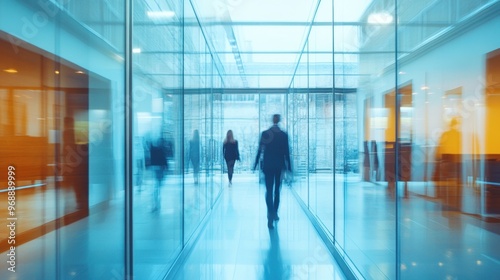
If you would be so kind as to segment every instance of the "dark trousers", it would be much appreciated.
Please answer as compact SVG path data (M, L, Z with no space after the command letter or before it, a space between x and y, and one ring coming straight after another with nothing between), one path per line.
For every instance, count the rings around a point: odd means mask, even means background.
M165 168L162 166L151 166L151 170L152 170L155 176L155 182L153 190L153 198L152 207L153 211L155 211L159 209L161 204L161 201L160 192L164 177Z
M226 160L228 171L228 177L229 181L231 181L233 176L235 163L235 160Z
M282 169L274 169L272 170L264 170L266 190L265 196L267 209L267 216L268 220L273 220L277 215L280 199L280 193L281 177ZM273 198L273 193L275 194ZM274 193L273 191L274 187Z

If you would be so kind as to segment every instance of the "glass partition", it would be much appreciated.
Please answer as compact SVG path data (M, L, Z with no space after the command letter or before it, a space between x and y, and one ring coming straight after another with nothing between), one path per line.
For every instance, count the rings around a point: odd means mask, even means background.
M396 82L394 69L390 67L395 61L396 43L394 34L396 19L395 1L375 1L369 6L359 6L357 13L360 22L367 22L359 27L354 26L336 27L333 32L338 30L337 45L345 54L337 57L338 61L351 66L338 74L349 75L353 69L358 74L357 79L353 84L344 78L344 84L356 88L357 99L356 104L349 94L344 94L342 113L344 120L343 125L343 138L340 144L346 148L343 159L346 169L352 153L356 154L356 150L362 151L358 159L363 159L361 166L368 166L368 174L358 173L357 178L346 177L343 184L345 201L344 202L344 249L361 273L369 278L396 278L398 266L398 256L397 197L399 193L395 188L394 178L397 173L394 154L391 149L396 140L395 125L398 114L394 111L396 100L391 92ZM349 127L353 124L347 117L353 108L357 108L357 143L351 143L353 130ZM342 11L350 10L349 6L341 5L336 7ZM380 79L379 74L384 72L386 79ZM335 21L347 16L339 16Z
M95 18L92 26L75 24L75 19L69 11L75 11L71 3L12 1L6 1L0 12L1 18L10 18L9 22L0 22L0 99L2 111L0 115L0 155L2 172L11 171L10 177L2 176L0 195L2 202L12 201L10 214L2 207L2 217L10 219L12 227L3 226L1 232L2 253L9 254L9 269L1 269L0 278L8 280L16 269L16 277L26 279L51 279L73 277L90 279L124 274L124 159L124 62L125 17L123 1L115 1L111 4L87 3L86 8L93 11L100 10L103 17ZM92 31L105 29L114 35L113 45L98 45L106 35ZM115 252L103 261L98 257L106 250Z
M183 147L182 136L183 122L182 97L183 73L183 39L183 5L182 1L172 1L162 7L153 7L144 2L134 2L132 23L133 27L132 54L133 65L132 88L133 153L132 157L133 179L133 240L134 272L135 278L149 279L168 272L183 247L183 178L182 173Z
M206 82L206 49L203 36L202 31L197 24L196 18L192 9L186 9L186 21L184 45L184 83L185 87L184 96L184 153L185 157L184 166L184 201L185 219L184 219L186 230L185 235L186 241L191 236L199 223L206 213L205 209L207 196L206 166L207 162L206 153L208 140L210 136L206 126L207 116L206 106L207 102L207 96L205 88Z
M491 41L487 39L494 32L500 22L498 1L442 1L420 6L404 1L398 1L398 10L405 11L416 10L418 14L401 13L398 28L399 59L397 64L399 101L396 107L399 111L398 155L399 173L397 179L400 186L399 215L397 222L401 224L399 234L400 250L400 279L429 277L438 278L490 278L499 272L497 243L499 236L498 218L499 152L497 144L499 137L496 127L498 107L499 56L500 40ZM448 28L451 23L458 27L454 29Z
M211 175L211 185L209 189L212 193L212 198L211 202L214 206L224 186L223 169L224 171L224 162L221 149L222 138L226 131L223 127L224 119L224 105L222 99L222 94L214 90L222 88L222 79L218 74L217 69L214 62L212 65L212 75L213 89L211 97L212 97L211 103L213 120L212 124L212 139L210 140L211 158L209 162Z
M307 205L309 201L309 184L308 180L309 168L309 144L308 137L302 137L303 134L309 135L309 109L308 70L308 55L301 54L296 73L293 79L292 85L289 96L289 112L291 120L289 126L292 132L290 136L290 140L292 161L292 166L294 174L294 189Z
M300 98L305 98L308 120L301 131L308 131L308 139L292 136L294 149L299 148L301 142L308 142L306 154L308 184L306 189L299 183L293 188L325 229L329 228L328 208L334 205L332 238L340 253L356 274L368 279L392 279L478 277L487 277L499 269L495 263L498 258L493 249L497 235L496 222L499 216L495 206L496 160L494 117L499 42L488 42L484 40L498 22L498 1L453 2L447 1L412 3L405 1L374 1L355 5L333 1L333 40L332 85L334 149L334 199L321 206L319 198L326 194L318 172L321 157L317 151L323 143L319 138L324 112L317 111L330 101L317 92L322 73L317 57L315 36L323 25L320 20L311 30L306 48L302 54L290 91L292 120L298 119ZM303 73L308 73L307 94L298 94ZM324 17L324 9L315 16Z
M336 151L334 132L339 128L334 125L334 115L336 108L333 92L334 83L332 78L333 72L333 54L331 53L333 40L332 24L319 24L332 22L332 9L333 1L321 1L319 8L313 22L318 24L312 26L308 39L307 49L303 56L307 55L308 61L309 117L309 188L310 210L318 217L329 236L333 237L334 225L334 178L335 170L334 157L343 157Z

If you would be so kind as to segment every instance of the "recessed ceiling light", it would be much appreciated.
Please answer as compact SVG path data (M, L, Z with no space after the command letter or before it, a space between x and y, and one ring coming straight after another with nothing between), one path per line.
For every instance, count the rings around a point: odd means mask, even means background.
M368 23L371 24L389 24L393 22L393 17L390 13L386 12L380 12L376 13L373 13L368 16Z
M56 69L55 74L59 75L57 74L59 74L61 73L57 70Z
M7 69L4 69L4 72L11 73L17 73L19 72L15 69L11 68Z
M84 74L84 72L82 71L75 71L76 74Z
M174 17L175 15L176 14L172 11L147 11L147 16L152 19L169 19Z

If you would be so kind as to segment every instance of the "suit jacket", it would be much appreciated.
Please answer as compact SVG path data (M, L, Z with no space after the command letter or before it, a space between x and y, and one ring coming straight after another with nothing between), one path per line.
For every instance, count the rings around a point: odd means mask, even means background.
M224 159L227 161L236 160L240 160L239 150L238 145L238 141L234 140L236 141L234 143L228 142L224 143L223 146L223 151Z
M258 152L255 160L254 169L255 170L260 160L261 154L263 154L263 158L262 162L263 166L261 167L263 171L272 170L283 169L292 170L291 165L289 148L288 135L280 129L277 125L273 125L272 127L267 130L263 131L261 135L260 140Z
M168 164L167 160L167 156L165 147L161 146L157 146L151 145L150 148L150 164L154 166L160 166L164 168L167 168L167 164Z

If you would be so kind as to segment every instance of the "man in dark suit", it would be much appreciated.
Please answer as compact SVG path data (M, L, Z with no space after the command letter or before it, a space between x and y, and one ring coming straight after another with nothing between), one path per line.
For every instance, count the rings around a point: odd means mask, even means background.
M259 147L255 162L253 169L255 170L260 161L261 165L261 168L264 174L266 189L266 198L268 225L268 229L274 229L273 221L280 219L277 214L279 205L280 196L281 175L284 169L291 171L290 153L289 150L288 135L279 128L280 116L278 113L273 116L273 126L267 130L263 131L260 138ZM260 159L262 153L263 157L262 162ZM274 200L273 197L273 186L274 188Z

